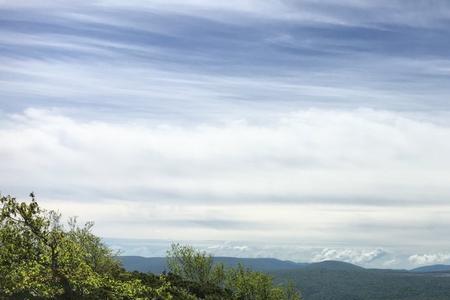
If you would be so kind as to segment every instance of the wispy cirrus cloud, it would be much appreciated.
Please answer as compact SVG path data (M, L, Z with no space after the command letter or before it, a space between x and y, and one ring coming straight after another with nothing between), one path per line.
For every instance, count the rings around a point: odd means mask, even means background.
M272 111L299 109L317 106L338 108L374 107L381 109L408 110L427 110L448 109L448 43L446 27L441 27L439 22L445 22L448 9L444 2L435 2L424 11L422 3L404 5L398 2L380 2L352 1L319 3L312 1L297 3L287 1L245 2L222 4L201 1L181 2L138 1L125 4L112 1L71 3L63 1L34 4L29 2L3 3L2 28L0 36L1 80L0 90L5 97L0 101L4 110L19 112L30 106L78 108L81 114L96 114L98 118L121 114L132 117L163 114L174 119L199 118L220 112L227 118L251 115L249 111L262 110L264 115ZM403 16L411 15L414 22L404 23L398 13L401 9ZM236 17L239 13L255 16L251 18ZM212 18L216 13L227 21ZM349 24L335 25L350 19ZM421 27L420 19L429 25ZM324 9L325 4L334 9Z

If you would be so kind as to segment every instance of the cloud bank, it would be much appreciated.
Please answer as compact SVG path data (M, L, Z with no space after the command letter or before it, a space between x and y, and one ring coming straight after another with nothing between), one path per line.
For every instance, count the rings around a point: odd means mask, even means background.
M314 109L287 114L272 122L264 124L253 124L241 119L219 125L202 124L183 127L169 124L113 123L94 121L81 121L50 111L30 109L21 114L9 115L2 122L1 139L8 142L1 147L2 155L5 159L4 170L14 170L36 180L41 187L57 184L63 185L67 182L87 190L96 190L99 185L110 192L105 194L121 196L141 190L140 200L147 191L161 197L176 199L181 194L183 199L240 201L243 196L251 201L325 203L332 199L334 204L396 205L401 204L441 205L446 203L448 181L446 176L450 163L445 154L450 150L450 127L448 123L421 119L403 114L370 110L336 111ZM39 169L41 174L26 174L28 168ZM49 181L51 174L59 174Z
M258 240L270 238L280 241L292 241L331 245L338 243L355 244L377 247L389 246L426 245L433 247L446 247L446 242L441 239L449 225L448 184L450 160L446 158L450 148L450 126L445 119L429 120L417 115L370 110L339 111L313 109L287 114L270 123L262 124L242 120L214 125L206 124L179 126L167 124L106 122L77 120L54 111L30 109L21 114L6 115L1 122L0 140L5 141L0 149L3 160L0 170L3 193L11 193L23 197L31 190L35 191L46 205L60 209L67 215L80 215L97 221L99 234L112 237L158 238L179 239L189 235L203 239L214 239L219 232L221 239L240 240ZM357 262L351 255L327 252L320 257L340 257ZM366 260L373 256L362 253Z
M450 262L450 254L448 253L431 253L429 254L417 254L411 255L408 259L410 262L416 265L425 265L442 264L444 263L449 264Z
M342 249L332 249L324 248L321 252L316 254L313 258L313 261L319 262L329 260L335 260L347 262L355 264L363 265L369 263L386 255L385 251L381 249L369 250Z

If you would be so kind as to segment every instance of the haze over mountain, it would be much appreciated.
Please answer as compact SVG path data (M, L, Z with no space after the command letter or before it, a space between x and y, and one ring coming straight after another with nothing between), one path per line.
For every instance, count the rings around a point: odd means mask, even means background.
M450 272L450 265L445 265L437 264L439 265L435 265L425 266L419 267L412 270L411 271L415 272L419 272L423 273L428 272Z
M378 269L367 269L347 262L328 260L311 263L298 263L286 260L281 260L273 258L250 258L228 257L219 257L214 257L214 263L222 263L228 267L235 267L239 264L256 271L267 272L293 270L316 270L339 271L386 270L384 271L403 272L426 273L439 273L444 274L449 273L448 276L450 276L450 265L432 265L406 270ZM167 272L168 268L166 263L167 257L153 257L131 256L117 256L122 263L125 269L129 271L150 272L155 274L159 274L163 272Z
M222 263L228 267L236 267L239 263L255 271L265 272L277 270L291 270L301 268L306 266L306 263L296 263L289 261L284 261L271 258L246 258L224 257L214 257L214 263ZM168 270L165 257L151 257L129 256L118 256L124 267L129 271L151 272L152 273L159 274Z

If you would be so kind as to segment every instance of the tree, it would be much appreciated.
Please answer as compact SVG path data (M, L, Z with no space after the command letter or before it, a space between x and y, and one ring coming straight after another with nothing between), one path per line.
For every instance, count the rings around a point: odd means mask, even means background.
M275 286L272 279L269 275L259 272L255 272L245 268L240 263L237 268L230 269L227 274L226 287L231 290L233 299L242 300L301 300L299 292L295 289L291 283L285 286Z
M170 272L181 277L181 278L204 284L210 284L221 285L225 278L224 268L222 264L218 264L214 265L213 261L213 257L205 252L199 251L190 246L182 246L178 244L172 244L170 249L167 253L167 262Z
M285 287L283 292L284 294L284 299L287 300L301 300L301 295L299 291L297 289L292 281L289 281Z
M245 268L241 265L235 268L231 268L225 269L223 264L214 264L213 257L205 252L199 251L189 246L181 246L178 244L173 244L168 252L167 258L170 271L184 279L196 282L204 286L209 283L222 287L228 297L219 299L246 300L301 300L300 295L291 283L286 286L275 286L272 279L269 275L259 272L255 272Z
M100 298L113 299L136 299L148 289L136 279L131 279L121 267L118 261L114 259L113 254L91 231L93 224L89 222L82 227L77 226L76 219L70 219L68 229L60 223L61 216L55 212L41 209L35 200L33 192L30 203L18 202L15 198L8 196L0 198L0 297L8 297L24 299L96 299Z

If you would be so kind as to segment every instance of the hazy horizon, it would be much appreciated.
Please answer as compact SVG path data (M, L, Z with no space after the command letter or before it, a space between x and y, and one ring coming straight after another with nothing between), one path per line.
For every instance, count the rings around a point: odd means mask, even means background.
M166 257L167 251L174 242L183 245L191 245L197 249L218 257L255 258L271 258L299 263L315 263L325 261L339 261L354 264L365 268L388 269L413 269L418 267L445 264L445 252L430 254L416 254L417 250L421 253L430 253L434 249L417 247L413 248L402 248L389 246L379 247L350 247L345 245L331 244L326 247L322 243L314 246L309 243L283 243L277 242L269 244L262 242L247 241L193 240L167 240L104 238L105 243L121 256L160 257Z
M0 192L25 200L32 190L44 207L96 222L94 231L116 249L146 256L163 251L170 241L186 241L218 255L274 257L296 261L341 260L369 267L408 268L439 263L450 264L450 173L450 1L367 1L363 0L243 1L218 2L201 0L171 1L21 1L0 1Z

